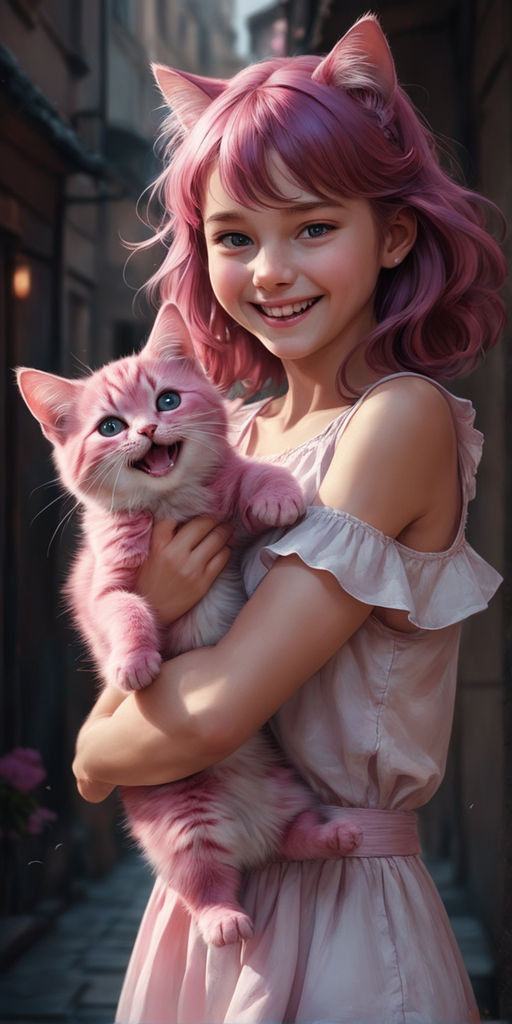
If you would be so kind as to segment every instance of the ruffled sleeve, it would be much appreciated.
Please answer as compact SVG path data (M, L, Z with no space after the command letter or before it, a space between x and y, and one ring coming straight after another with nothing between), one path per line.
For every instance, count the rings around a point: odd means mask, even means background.
M484 435L474 427L475 411L471 402L467 399L463 399L452 395L443 388L439 388L445 395L452 409L456 428L459 448L459 468L465 497L467 501L471 500L475 497L476 483L476 474L482 455Z
M461 621L475 613L484 610L502 580L501 576L472 549L463 536L459 536L451 548L441 553L418 552L406 547L368 524L345 512L322 506L311 506L301 522L259 549L260 575L279 557L295 554L308 566L330 572L345 591L360 601L374 606L407 611L410 622L419 628L427 630L439 629ZM248 560L246 582L250 593L257 583L254 563Z

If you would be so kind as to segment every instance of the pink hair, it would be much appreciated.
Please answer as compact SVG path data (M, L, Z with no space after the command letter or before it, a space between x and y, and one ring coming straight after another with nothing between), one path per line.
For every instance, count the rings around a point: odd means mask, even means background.
M160 300L175 300L189 325L200 360L213 381L225 389L236 380L250 379L249 393L255 393L267 379L281 380L282 364L218 305L209 282L201 213L208 177L217 164L226 190L239 203L250 206L279 204L269 169L268 153L277 152L301 187L321 197L338 195L368 199L381 232L397 207L412 207L418 220L418 236L412 251L398 268L381 271L376 297L377 328L363 340L368 365L382 373L412 370L439 379L470 373L484 353L498 341L504 322L504 309L499 294L505 280L505 263L500 248L484 227L484 204L493 205L457 183L440 168L433 138L403 91L397 87L388 101L374 88L339 88L312 80L311 75L321 59L312 55L268 61L245 69L232 79L180 143L169 146L170 159L155 187L163 197L164 215L156 238L169 246L162 264L149 283L150 289L158 288ZM345 363L340 369L338 383L347 385Z

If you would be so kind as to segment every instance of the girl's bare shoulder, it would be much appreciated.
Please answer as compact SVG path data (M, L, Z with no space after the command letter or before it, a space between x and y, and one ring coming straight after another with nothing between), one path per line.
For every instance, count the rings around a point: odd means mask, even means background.
M454 419L446 395L433 383L423 378L405 376L384 381L370 392L352 417L340 439L319 493L322 502L348 511L372 524L391 536L397 537L410 523L425 515L434 504L439 505L439 495L450 495L450 503L457 500L457 443Z
M402 376L382 381L365 398L351 419L343 435L343 443L338 446L339 456L360 445L377 449L389 449L387 453L390 458L411 457L417 459L432 454L439 445L443 445L451 439L455 440L455 423L446 392L428 379L416 376Z

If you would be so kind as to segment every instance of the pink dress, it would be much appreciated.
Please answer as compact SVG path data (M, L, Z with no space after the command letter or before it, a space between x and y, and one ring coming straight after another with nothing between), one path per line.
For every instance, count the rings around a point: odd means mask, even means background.
M174 893L157 880L143 919L127 973L116 1019L123 1024L327 1022L350 1024L465 1024L479 1019L468 977L441 901L419 855L346 857L333 861L274 863L247 876L241 900L255 921L255 938L226 948L207 948ZM330 572L351 595L371 605L407 610L418 631L409 635L387 628L372 614L346 644L277 713L273 723L281 745L323 802L350 807L413 810L428 802L438 787L444 771L453 710L461 620L485 608L501 577L474 552L464 537L467 503L474 495L474 476L481 455L482 435L473 428L473 406L441 389L451 408L457 430L463 507L458 535L449 549L440 553L415 552L349 514L311 504L303 522L286 532L276 531L252 546L245 563L245 582L250 595L277 557L296 552L307 565ZM342 413L312 440L269 460L288 466L302 483L308 503L313 502L344 429L361 402ZM261 403L240 410L235 439L243 452L251 419L263 407Z

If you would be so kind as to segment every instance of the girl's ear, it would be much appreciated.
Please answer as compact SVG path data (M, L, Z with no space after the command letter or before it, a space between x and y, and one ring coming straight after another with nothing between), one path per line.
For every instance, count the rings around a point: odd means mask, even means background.
M312 79L321 83L344 89L377 89L387 101L395 91L397 83L395 67L391 52L383 32L375 16L367 15L357 21L335 46L313 72Z
M165 302L159 311L147 342L142 352L143 355L153 359L182 357L196 363L196 357L189 331L176 305L171 302Z
M381 255L382 267L396 270L414 246L417 235L417 216L411 207L404 206L397 209L385 230Z
M210 104L226 88L226 81L218 79L213 79L173 69L160 64L152 64L152 70L165 101L176 115L183 128L188 131L194 126L201 115Z
M71 417L83 385L81 381L71 380L38 370L21 367L16 370L18 387L30 411L39 422L43 433L53 444L63 444L68 434Z

